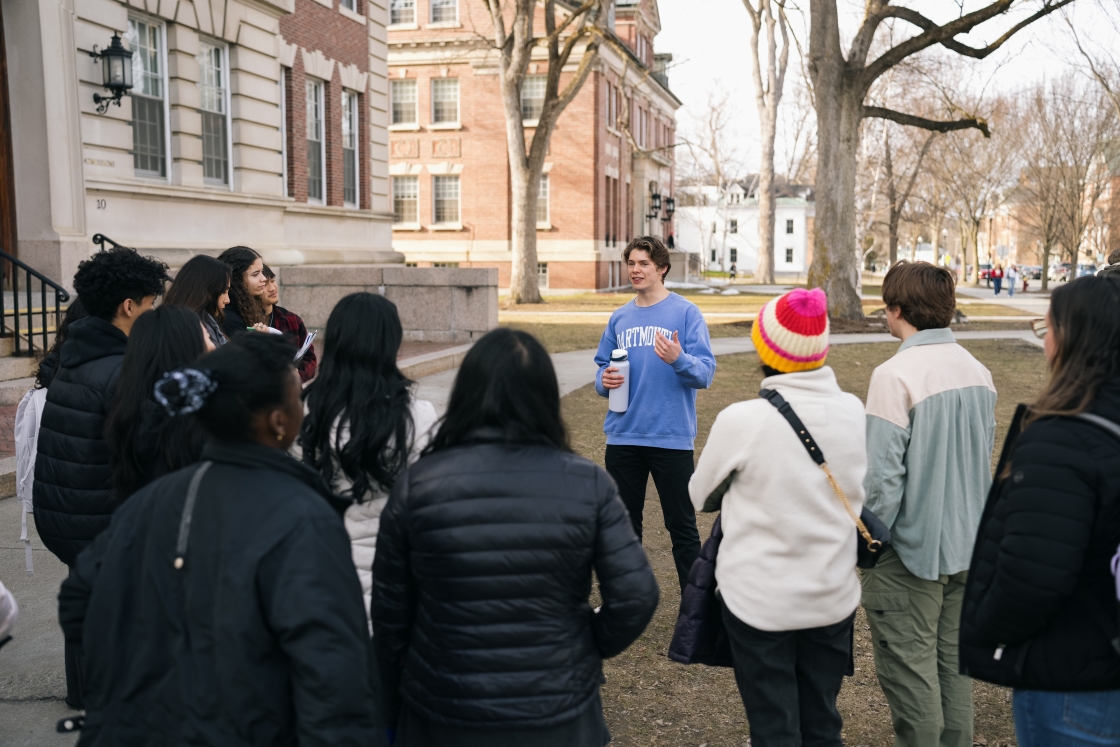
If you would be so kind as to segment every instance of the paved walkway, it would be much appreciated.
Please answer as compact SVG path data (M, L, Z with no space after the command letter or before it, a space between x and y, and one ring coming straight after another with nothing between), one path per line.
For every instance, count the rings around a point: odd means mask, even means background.
M595 350L583 350L556 354L552 358L560 386L561 396L594 382L597 371L594 361ZM445 412L451 387L458 369L455 368L430 377L419 378L417 396L432 402L440 414ZM1005 331L964 331L954 333L958 340L1021 339L1041 346L1042 342L1031 331L1009 330ZM755 348L749 337L717 338L712 340L713 351L717 356L740 353L755 353ZM831 335L831 344L898 343L888 333Z

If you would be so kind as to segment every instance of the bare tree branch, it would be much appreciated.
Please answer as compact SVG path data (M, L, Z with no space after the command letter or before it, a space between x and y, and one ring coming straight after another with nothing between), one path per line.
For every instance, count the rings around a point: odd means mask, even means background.
M870 106L864 106L862 110L864 118L879 118L889 120L903 125L917 127L934 132L946 132L970 129L977 129L988 139L991 135L988 124L984 119L970 117L958 120L948 121L933 120L880 107Z

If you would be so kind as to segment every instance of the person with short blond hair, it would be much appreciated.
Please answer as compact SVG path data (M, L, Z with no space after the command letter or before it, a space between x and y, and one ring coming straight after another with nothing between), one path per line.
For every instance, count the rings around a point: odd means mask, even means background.
M865 505L890 527L892 540L875 568L863 572L863 603L871 630L878 678L891 707L896 747L971 747L973 732L972 681L959 673L958 654L959 627L968 568L991 477L990 459L994 440L996 392L990 372L966 350L957 344L949 327L955 312L955 281L949 270L923 262L901 262L891 268L884 280L882 293L891 334L903 342L897 354L873 372L866 403L868 464Z

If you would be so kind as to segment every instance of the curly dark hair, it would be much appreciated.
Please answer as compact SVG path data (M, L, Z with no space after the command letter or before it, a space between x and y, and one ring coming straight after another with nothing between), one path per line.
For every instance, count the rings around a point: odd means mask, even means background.
M119 247L109 250L105 250L80 263L73 280L74 287L87 313L91 316L110 321L114 318L121 303L128 299L138 301L146 296L161 296L170 277L168 265L155 258L141 256L134 249Z
M229 266L231 273L231 279L229 292L230 302L237 314L241 316L246 326L266 321L261 300L257 297L250 295L245 286L245 273L262 255L247 246L236 246L223 251L217 258Z

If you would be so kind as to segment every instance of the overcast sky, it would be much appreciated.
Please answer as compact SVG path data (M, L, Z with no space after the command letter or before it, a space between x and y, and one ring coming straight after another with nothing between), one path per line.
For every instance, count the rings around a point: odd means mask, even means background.
M740 0L658 0L663 28L655 43L657 51L673 53L675 59L669 72L671 89L685 103L678 115L678 129L686 136L696 113L701 114L713 90L727 90L737 104L737 138L751 154L747 162L755 163L758 125L754 102L749 41L750 20ZM967 61L974 72L974 85L986 84L989 90L1012 90L1028 86L1035 81L1060 75L1078 60L1065 22L1055 14L1028 27L986 61ZM1079 0L1071 5L1074 22L1090 34L1112 29L1103 19L1100 0ZM932 15L937 11L950 16L932 16L942 22L958 12L956 0L921 0L910 5ZM1013 19L998 18L981 27L982 33L973 35L967 40L976 45L991 41L1013 23ZM850 34L861 17L863 2L839 0ZM801 64L792 58L785 90L788 98L797 84ZM806 47L805 20L794 14L792 25ZM900 24L899 31L915 35L918 30ZM979 0L968 0L966 10L985 4ZM1110 31L1109 42L1115 45L1115 34Z

